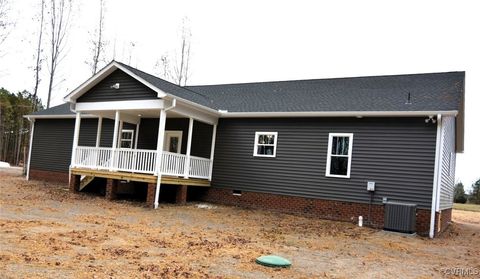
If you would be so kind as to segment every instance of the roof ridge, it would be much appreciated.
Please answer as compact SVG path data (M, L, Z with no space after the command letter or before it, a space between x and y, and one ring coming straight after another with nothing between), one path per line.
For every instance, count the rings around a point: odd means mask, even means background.
M349 77L345 77L323 78L302 79L284 80L262 81L254 82L226 83L216 84L194 85L189 85L185 87L209 87L218 86L241 85L263 84L276 83L296 82L317 81L339 80L348 79L354 79L373 78L396 77L418 76L425 75L430 75L451 74L456 73L465 75L465 71L449 71L447 72L437 72L427 73L405 74L399 74L377 75L357 76Z

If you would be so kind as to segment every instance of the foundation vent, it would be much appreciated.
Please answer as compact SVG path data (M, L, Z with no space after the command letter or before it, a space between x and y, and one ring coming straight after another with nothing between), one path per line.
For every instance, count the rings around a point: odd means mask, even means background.
M416 233L416 204L403 203L397 202L385 202L384 229L386 230L399 232L406 233Z

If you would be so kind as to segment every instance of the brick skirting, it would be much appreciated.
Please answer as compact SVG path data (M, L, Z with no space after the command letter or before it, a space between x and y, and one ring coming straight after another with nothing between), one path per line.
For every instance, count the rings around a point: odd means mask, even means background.
M69 181L69 174L68 172L64 172L48 171L42 170L30 169L30 179L37 180L52 182L63 183L68 183Z
M363 216L365 225L376 228L383 228L384 224L384 205L372 205L370 211L370 220L368 220L369 212L369 204L327 200L280 195L273 194L242 191L241 195L234 195L232 190L216 188L209 188L201 198L203 200L208 202L252 208L272 210L278 212L298 214L312 216L331 220L352 222L357 223L359 216ZM424 209L417 209L416 227L418 235L428 236L430 224L430 210ZM442 230L447 227L442 226Z
M439 212L436 212L436 218L435 222L436 224L435 229L436 227L435 234L435 235L439 235L440 234L448 227L451 222L452 218L452 208L448 209L446 209Z

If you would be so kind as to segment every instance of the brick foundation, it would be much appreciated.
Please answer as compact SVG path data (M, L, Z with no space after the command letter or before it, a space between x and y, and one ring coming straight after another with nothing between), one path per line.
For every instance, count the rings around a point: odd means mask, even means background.
M106 186L106 198L109 200L114 200L118 197L117 196L118 180L114 179L107 179Z
M79 175L73 175L73 173L70 177L70 181L69 188L70 192L75 193L79 191L81 176Z
M176 192L176 203L179 204L185 204L187 200L187 192L188 186L186 185L178 185Z
M147 190L146 203L148 207L153 208L154 208L155 199L156 185L155 183L148 183L147 186Z
M69 174L68 172L64 172L48 171L42 170L30 169L30 179L34 180L49 181L47 182L65 183L65 184L69 183Z
M451 209L446 209L439 212L436 212L435 221L436 226L435 227L435 236L439 235L448 227L451 222L452 216L452 209L450 208Z
M369 212L369 205L367 204L308 198L252 192L247 192L243 191L240 195L233 195L232 190L215 188L209 188L202 197L202 200L209 202L252 208L273 210L279 212L298 214L312 216L330 220L354 222L358 222L358 216L363 216L365 225L376 228L383 228L384 222L384 205L372 205L370 211L370 220L368 220ZM425 236L429 234L430 218L430 210L421 209L417 209L417 214L416 223L417 234Z

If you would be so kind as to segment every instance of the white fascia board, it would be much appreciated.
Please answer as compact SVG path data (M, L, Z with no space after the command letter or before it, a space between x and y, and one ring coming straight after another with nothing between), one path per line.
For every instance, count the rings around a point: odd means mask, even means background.
M218 123L218 116L207 113L203 110L198 109L183 103L177 101L177 105L170 111L177 113L186 117L191 117L197 120L208 124L215 125Z
M64 114L62 115L25 115L24 118L31 119L75 119L77 115L73 114ZM89 114L86 114L82 115L82 118L98 118L98 116Z
M111 62L110 64L106 66L100 71L91 77L79 86L66 96L62 99L66 102L74 102L75 100L86 92L102 80L109 75L118 68L115 62Z
M126 68L114 61L113 63L116 67L120 69L134 78L157 93L157 95L159 98L163 98L168 95L167 94L167 93L154 86L145 80L135 74Z
M80 112L84 111L88 112L89 111L99 111L130 110L153 109L160 109L164 108L164 100L156 99L151 100L119 101L97 102L86 102L76 103L75 111Z
M456 116L458 113L458 111L454 110L452 111L338 111L324 112L320 111L302 112L221 112L221 118L228 118L232 117L239 118L267 117L359 117L378 117L399 116L397 117L406 116L404 117L413 116L434 116L438 114L446 115L451 116Z
M64 98L64 102L73 102L101 81L117 69L119 69L123 71L129 75L149 88L156 92L158 97L162 98L168 95L163 91L149 83L118 63L112 60L112 62L96 74L83 83Z

